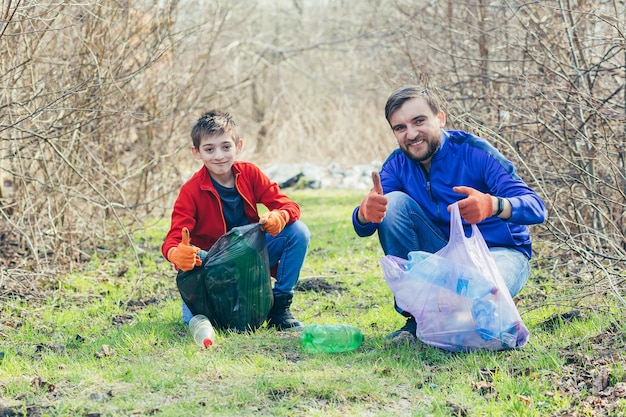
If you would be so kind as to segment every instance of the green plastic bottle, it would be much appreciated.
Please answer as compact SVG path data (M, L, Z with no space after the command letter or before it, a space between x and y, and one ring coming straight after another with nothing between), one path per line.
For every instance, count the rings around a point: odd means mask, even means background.
M339 352L350 351L356 349L362 344L364 337L358 328L350 325L330 325L312 324L304 327L300 336L300 343L304 350L309 353L330 352Z

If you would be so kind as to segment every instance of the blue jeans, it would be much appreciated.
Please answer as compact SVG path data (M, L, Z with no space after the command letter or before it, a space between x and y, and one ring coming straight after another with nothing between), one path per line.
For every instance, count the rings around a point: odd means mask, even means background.
M278 264L275 283L273 289L273 295L286 294L293 294L293 289L298 281L300 273L302 267L308 251L310 240L310 232L307 226L301 221L297 221L286 226L276 237L266 233L266 240L268 249L269 261L270 266ZM184 301L182 303L182 316L184 324L188 324L193 315Z
M385 255L393 255L407 260L409 252L419 250L434 253L443 248L448 242L447 236L427 217L419 204L409 196L402 192L395 191L385 195L388 199L388 205L386 215L378 229L378 236ZM529 260L522 252L506 247L490 247L489 250L513 298L525 285L530 275L530 265ZM396 311L403 312L396 306Z

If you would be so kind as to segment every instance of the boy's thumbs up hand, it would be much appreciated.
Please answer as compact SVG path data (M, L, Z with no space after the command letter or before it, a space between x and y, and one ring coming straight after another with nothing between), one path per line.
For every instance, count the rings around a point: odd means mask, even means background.
M191 241L190 234L190 233L187 227L183 227L181 232L182 242L180 242L184 245L185 245L189 246Z
M367 196L362 202L359 208L359 212L357 214L358 220L362 223L370 222L375 223L380 223L385 216L388 199L382 195L383 192L378 172L374 171L372 173L373 188Z
M188 229L185 226L182 230L182 240L177 247L170 249L167 257L170 262L183 271L190 271L196 266L203 265L198 253L200 249L194 246L190 245L190 234Z

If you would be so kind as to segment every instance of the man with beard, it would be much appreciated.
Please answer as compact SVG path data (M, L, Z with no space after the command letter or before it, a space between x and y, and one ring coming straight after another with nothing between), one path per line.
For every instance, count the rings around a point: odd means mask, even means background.
M541 198L517 175L514 165L484 139L463 131L444 130L446 117L435 94L422 86L404 86L392 93L385 106L385 115L399 146L385 161L380 173L372 172L374 187L352 214L354 230L361 237L370 236L376 231L385 254L407 259L410 251L437 252L448 243L450 232L450 205L457 202L464 225L477 224L512 296L516 295L526 283L530 274L531 242L528 225L542 223L545 218L545 206ZM407 318L406 324L399 330L387 336L388 340L395 341L416 338L416 321L408 312L402 311L396 304L396 310Z

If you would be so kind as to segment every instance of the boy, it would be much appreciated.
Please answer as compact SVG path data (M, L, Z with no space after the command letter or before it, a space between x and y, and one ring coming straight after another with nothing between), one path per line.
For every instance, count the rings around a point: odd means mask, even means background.
M208 250L218 238L234 227L258 222L264 223L261 229L265 231L270 265L277 266L276 281L273 290L274 302L267 318L267 326L282 331L298 331L304 326L290 312L294 289L309 246L310 233L306 225L299 220L300 207L288 197L254 163L235 161L242 148L243 142L239 135L237 126L229 114L218 110L214 110L204 114L195 124L191 132L193 156L203 163L203 167L192 176L182 187L173 209L170 229L162 246L162 253L167 260L183 271L188 271L201 264L198 254L200 248ZM193 315L183 300L182 306L183 320L187 325ZM194 247L181 241L184 228L188 229ZM270 210L259 218L257 203L264 205Z

